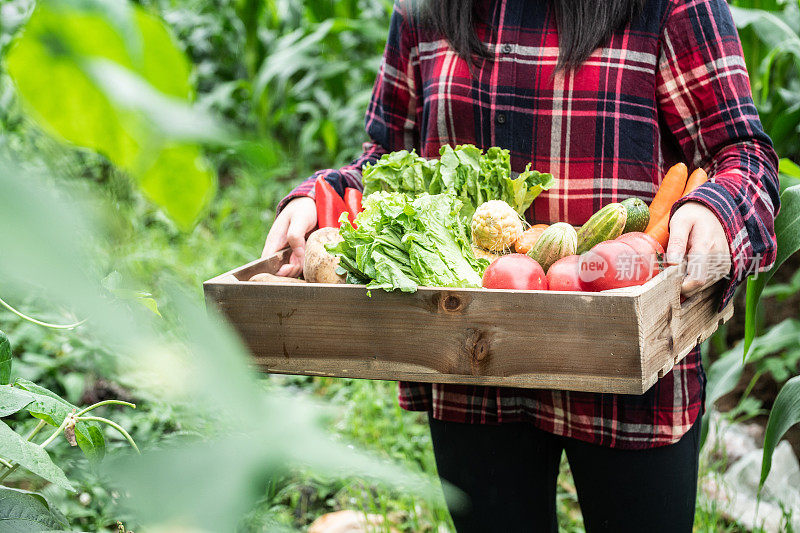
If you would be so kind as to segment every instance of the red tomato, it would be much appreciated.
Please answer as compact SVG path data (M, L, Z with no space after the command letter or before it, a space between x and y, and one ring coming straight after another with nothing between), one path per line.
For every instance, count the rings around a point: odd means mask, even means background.
M660 266L663 255L663 249L658 241L644 233L633 232L622 235L615 240L631 246L643 259L638 263L647 273L649 279L659 273L661 269Z
M548 286L544 271L537 261L524 254L515 253L502 256L492 262L485 272L483 278L482 287L496 289L537 290L547 290Z
M579 275L579 266L580 256L576 255L572 255L561 258L551 265L547 272L548 290L573 291L582 291Z
M646 259L641 256L628 244L618 241L603 241L581 256L579 263L579 274L582 288L589 291L598 291L640 285L647 281L650 277L647 269L642 267Z
M638 240L647 242L652 248L655 253L661 256L663 256L665 252L661 244L654 238L652 236L642 232L630 232L621 235L616 239L630 244L630 241Z

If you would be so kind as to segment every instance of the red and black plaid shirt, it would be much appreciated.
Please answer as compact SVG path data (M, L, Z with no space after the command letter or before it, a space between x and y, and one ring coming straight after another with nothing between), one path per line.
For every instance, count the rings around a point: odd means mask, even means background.
M278 207L297 195L313 195L313 178L324 175L341 194L344 186L361 187L361 167L390 151L415 148L424 157L438 157L440 146L471 143L483 148L499 146L510 150L513 170L522 170L527 163L558 178L558 185L538 197L526 215L531 224L564 221L578 226L603 205L630 197L651 201L666 169L678 161L705 168L712 180L684 199L703 203L718 215L730 243L734 268L722 300L727 302L746 273L770 268L775 256L773 221L778 205L777 157L759 122L736 30L725 0L650 0L642 16L615 34L575 72L556 71L559 40L550 3L519 0L483 1L485 17L476 27L492 56L472 67L453 53L441 36L421 26L414 3L396 1L388 39L366 119L367 142L362 157L340 169L322 170L296 188ZM638 449L674 443L690 428L701 411L705 379L697 349L642 396L434 384L400 383L400 403L405 409L430 411L436 419L476 423L529 422L546 431L610 447Z

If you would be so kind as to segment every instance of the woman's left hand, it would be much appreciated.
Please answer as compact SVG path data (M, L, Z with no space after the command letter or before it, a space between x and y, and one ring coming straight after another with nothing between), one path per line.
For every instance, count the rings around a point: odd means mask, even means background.
M680 291L684 295L691 294L709 281L722 278L730 273L731 265L731 254L729 244L723 227L714 212L699 202L687 202L676 210L669 223L670 235L666 255L669 263L680 263L685 257L687 261L687 274Z

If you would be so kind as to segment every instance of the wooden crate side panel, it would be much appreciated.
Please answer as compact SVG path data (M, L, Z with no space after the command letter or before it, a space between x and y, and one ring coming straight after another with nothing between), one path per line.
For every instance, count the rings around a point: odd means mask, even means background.
M498 379L514 386L559 387L581 390L608 390L599 383L624 383L616 392L643 393L640 349L633 298L620 296L423 289L411 295L373 291L370 299L363 288L351 286L298 286L208 283L207 295L233 323L256 356L256 361L269 371L393 379L437 373L424 381L497 383ZM631 382L638 383L634 392Z
M416 368L409 363L392 366L382 363L358 360L337 361L326 358L283 359L266 357L254 357L254 361L261 370L268 373L281 374L402 381L461 384L578 391L601 393L632 394L642 394L642 380L637 377L625 377L535 373L526 373L505 377L444 374L422 367ZM391 369L391 377L387 377L387 369Z
M673 282L656 287L639 297L638 310L643 349L643 370L647 383L653 383L666 374L696 346L710 336L723 323L730 319L733 313L733 305L728 305L722 312L718 312L720 284L715 283L709 284L680 302L680 283L683 276L679 273L671 278Z

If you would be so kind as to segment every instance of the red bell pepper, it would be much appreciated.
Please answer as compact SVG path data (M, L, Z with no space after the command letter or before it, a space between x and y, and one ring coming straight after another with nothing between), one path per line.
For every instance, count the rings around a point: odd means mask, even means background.
M349 216L350 223L353 223L355 216L359 213L363 211L362 204L362 192L356 189L349 187L345 189L344 200Z
M315 185L315 201L319 228L330 227L339 227L338 220L342 212L347 211L347 208L342 198L325 178L320 176L316 178Z

